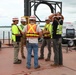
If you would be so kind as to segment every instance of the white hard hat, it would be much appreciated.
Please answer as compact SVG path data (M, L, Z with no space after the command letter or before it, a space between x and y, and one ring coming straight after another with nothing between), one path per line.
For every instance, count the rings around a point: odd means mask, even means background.
M16 17L12 18L13 22L15 20L20 20Z
M46 20L50 20L49 17L46 17L45 20L46 22Z
M30 18L28 19L32 20L36 20L36 17L34 16L30 16Z
M22 21L26 22L26 19L25 18L21 18L21 22Z

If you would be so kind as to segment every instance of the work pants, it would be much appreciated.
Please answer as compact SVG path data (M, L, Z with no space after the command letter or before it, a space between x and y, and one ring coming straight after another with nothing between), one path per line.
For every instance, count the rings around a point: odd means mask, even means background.
M19 52L20 44L19 42L13 42L14 50L14 62L17 62L18 60L18 56Z
M61 42L62 42L61 38L57 38L59 39L53 39L53 44L54 56L54 64L58 65L62 65L63 63L62 51L62 47Z
M22 36L21 39L20 48L21 46L20 50L21 48L21 56L24 56L24 50L25 40Z
M50 60L51 54L51 38L49 39L43 39L43 40L40 52L40 57L44 58L44 48L47 44L48 51L48 55L47 58L49 58Z
M30 68L31 66L31 57L32 51L33 49L34 57L34 66L35 68L38 67L38 43L27 43L26 48L27 46L27 67Z

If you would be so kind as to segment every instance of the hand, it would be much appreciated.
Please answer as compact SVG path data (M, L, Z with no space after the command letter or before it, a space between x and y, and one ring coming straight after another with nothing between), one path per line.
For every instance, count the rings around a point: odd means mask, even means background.
M23 36L20 34L14 34L17 36Z
M44 29L43 34L47 33L51 33L50 32L45 30Z

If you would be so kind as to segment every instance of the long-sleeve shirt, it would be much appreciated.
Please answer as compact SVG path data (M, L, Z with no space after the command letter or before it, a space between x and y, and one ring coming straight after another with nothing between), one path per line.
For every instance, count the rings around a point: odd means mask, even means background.
M58 24L63 25L63 20L57 21L58 20L54 20L52 24L53 26L53 35L52 33L53 39L56 39L61 37L61 35L60 34L56 34Z

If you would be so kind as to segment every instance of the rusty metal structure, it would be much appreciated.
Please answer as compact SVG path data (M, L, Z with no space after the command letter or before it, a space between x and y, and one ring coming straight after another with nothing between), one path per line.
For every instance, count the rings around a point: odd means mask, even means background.
M33 7L33 13L37 18L39 22L44 22L44 21L40 19L36 13L37 7L41 4L47 4L45 5L49 6L51 13L56 13L57 11L57 6L59 8L59 12L63 13L62 12L62 2L57 1L45 0L24 0L24 16L30 16L31 14L31 10ZM45 10L46 10L46 9L45 8Z

